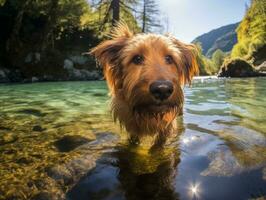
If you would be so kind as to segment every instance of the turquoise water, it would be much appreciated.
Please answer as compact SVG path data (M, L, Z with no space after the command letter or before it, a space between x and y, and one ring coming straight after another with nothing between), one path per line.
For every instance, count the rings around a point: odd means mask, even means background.
M108 109L109 99L105 82L73 82L0 85L0 199L67 199L71 200L104 199L253 199L266 197L266 78L248 78L246 79L217 79L195 80L191 88L185 88L185 105L183 117L177 118L180 129L180 137L170 145L159 152L150 153L144 145L137 147L129 147L126 141L127 133L120 129L119 125L113 123ZM70 145L74 137L78 145Z

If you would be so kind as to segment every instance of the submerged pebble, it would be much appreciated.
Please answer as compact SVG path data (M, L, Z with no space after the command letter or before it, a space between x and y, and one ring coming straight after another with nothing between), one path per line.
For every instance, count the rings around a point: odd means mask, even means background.
M67 135L63 137L55 142L53 143L60 152L68 152L73 150L78 147L91 141L91 140L82 136L76 135Z
M32 128L32 130L37 132L41 132L45 130L45 128L40 127L42 126L36 125Z
M0 145L2 145L15 142L18 138L14 133L8 133L4 134L1 134L0 137Z

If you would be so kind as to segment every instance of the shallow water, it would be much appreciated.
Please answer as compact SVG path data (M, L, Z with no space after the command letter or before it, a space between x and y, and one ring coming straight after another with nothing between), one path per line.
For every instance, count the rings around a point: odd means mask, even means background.
M126 142L127 134L112 122L108 109L109 98L107 93L105 82L83 82L41 83L17 85L0 85L0 199L61 199L76 200L99 199L217 199L253 199L266 197L266 78L249 78L247 79L212 79L201 81L196 79L191 88L185 88L185 100L184 116L178 119L180 130L180 136L172 144L157 152L149 153L145 145L137 147L129 147ZM74 138L76 143L72 144Z

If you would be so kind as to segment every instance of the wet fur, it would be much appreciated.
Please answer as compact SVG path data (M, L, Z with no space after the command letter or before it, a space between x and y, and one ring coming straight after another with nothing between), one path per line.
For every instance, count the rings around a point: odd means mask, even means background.
M98 61L103 68L104 73L112 98L112 103L111 107L114 120L119 122L130 134L131 138L138 139L146 135L153 135L157 134L157 138L156 143L163 144L168 135L175 131L176 126L175 117L182 114L184 99L182 88L184 84L190 84L194 75L198 73L198 66L196 60L196 49L194 45L182 43L171 35L143 34L133 34L125 24L120 24L112 31L110 39L103 42L91 50L91 54L95 56ZM161 103L152 97L149 91L149 87L152 82L158 80L170 80L174 85L174 90L170 97L165 102ZM144 55L145 59L144 64L138 67L131 61L135 55ZM174 62L171 64L165 64L165 55L171 55Z

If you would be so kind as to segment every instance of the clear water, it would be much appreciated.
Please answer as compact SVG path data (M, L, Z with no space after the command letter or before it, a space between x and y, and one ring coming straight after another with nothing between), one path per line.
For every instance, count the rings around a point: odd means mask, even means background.
M169 146L158 152L150 153L145 146L135 147L128 146L126 142L127 134L117 125L113 123L108 110L109 99L105 82L81 82L41 83L18 85L0 85L0 199L30 199L42 194L42 198L51 199L61 195L61 199L76 200L99 199L198 199L262 199L266 197L266 78L249 78L247 79L213 79L194 82L191 88L185 88L185 94L186 100L183 117L178 119L180 130L180 137ZM56 146L56 142L66 135L85 137L89 142L78 147L65 151ZM65 174L70 171L71 181L65 181L48 173L50 168L59 167ZM73 172L74 166L80 170Z

